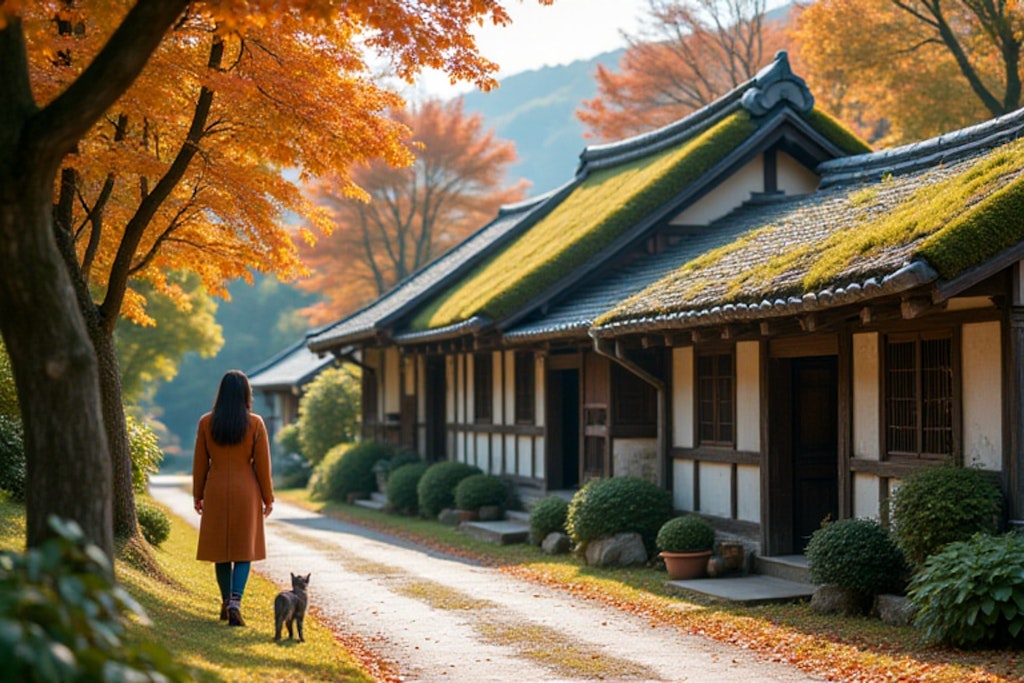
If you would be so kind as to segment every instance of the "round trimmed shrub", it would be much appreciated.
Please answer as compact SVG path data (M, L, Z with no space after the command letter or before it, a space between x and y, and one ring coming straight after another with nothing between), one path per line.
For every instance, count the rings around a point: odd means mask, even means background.
M10 493L11 499L17 502L25 501L26 464L21 421L16 418L0 415L0 488Z
M169 518L165 512L160 508L147 502L139 500L136 506L136 511L139 525L143 536L150 545L158 546L165 542L170 535L171 527Z
M132 415L126 415L126 426L132 469L133 490L139 494L147 492L151 474L157 473L164 456L159 444L158 436L151 426Z
M376 479L373 469L374 464L381 459L389 457L393 450L389 446L372 441L366 441L356 445L342 444L331 449L325 457L322 467L318 467L319 474L313 488L312 497L318 500L327 500L346 501L350 494L371 492L376 490Z
M1002 511L1002 495L997 486L980 469L949 466L942 466L922 470L908 477L897 489L891 503L892 526L894 538L909 560L916 565L922 564L927 557L939 551L946 543L968 540L976 532L993 534L997 531Z
M530 511L529 522L531 530L531 536L535 543L539 544L551 533L565 533L569 502L558 496L549 496L537 502Z
M713 550L715 538L715 531L706 520L696 515L685 515L670 519L660 528L656 537L656 545L659 550L670 552L700 552Z
M462 479L457 485L454 492L455 507L461 510L477 510L485 506L497 506L505 510L508 497L508 489L506 484L500 477L484 474L475 474Z
M908 587L908 599L917 609L914 625L923 630L929 639L961 647L985 645L1000 647L1020 642L1024 635L1024 536L1009 534L998 536L976 534L970 540L949 543L939 552L929 557Z
M834 585L867 595L901 591L905 583L907 568L904 555L887 530L876 521L868 519L843 519L827 523L813 533L805 552L809 562L810 580L817 584Z
M672 515L672 502L669 492L648 481L635 477L618 477L591 481L575 494L569 504L567 519L567 530L575 545L579 548L592 541L624 532L635 532L640 534L649 553L653 552L656 536L661 527Z
M390 481L390 476L394 471L403 466L409 464L413 464L421 462L419 455L415 451L404 450L393 455L392 457L378 461L374 466L374 473L382 475L386 481Z
M419 513L423 516L429 518L436 518L442 510L453 507L455 503L454 498L454 491L459 482L470 476L481 473L480 469L462 462L454 461L444 461L430 465L419 481L417 489Z
M418 498L417 487L421 478L429 467L428 463L418 461L400 466L392 471L388 477L387 500L391 509L402 514L416 514L418 510Z

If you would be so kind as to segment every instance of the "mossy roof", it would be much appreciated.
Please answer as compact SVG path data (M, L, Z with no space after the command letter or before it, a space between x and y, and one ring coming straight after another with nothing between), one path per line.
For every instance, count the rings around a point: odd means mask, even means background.
M597 318L595 324L605 330L665 326L669 320L683 320L692 313L728 306L745 307L832 292L847 285L883 279L915 262L923 263L942 280L950 280L1024 239L1024 141L1014 141L949 163L900 175L883 175L873 181L830 187L805 198L783 202L766 211L737 211L719 222L717 227L731 238L716 248L696 253L681 249L665 256L679 264L672 272ZM844 169L855 167L855 158L843 162ZM904 154L898 161L905 164L911 155Z

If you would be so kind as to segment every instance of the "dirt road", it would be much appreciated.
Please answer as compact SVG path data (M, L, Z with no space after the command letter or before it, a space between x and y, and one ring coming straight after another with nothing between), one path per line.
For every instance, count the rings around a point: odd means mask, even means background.
M407 681L435 682L442 681L514 683L594 680L617 681L782 682L817 681L792 666L762 660L739 648L665 628L652 629L645 620L609 607L581 602L566 592L516 580L494 570L434 552L278 501L267 525L268 560L253 564L256 570L284 588L289 582L289 573L311 573L311 602L342 631L357 635ZM183 518L199 526L190 495L178 477L154 477L151 494Z

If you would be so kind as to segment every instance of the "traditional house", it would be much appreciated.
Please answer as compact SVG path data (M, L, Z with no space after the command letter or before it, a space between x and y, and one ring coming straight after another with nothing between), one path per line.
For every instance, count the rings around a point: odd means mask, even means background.
M524 497L577 487L589 478L638 474L671 489L677 510L698 512L768 554L796 553L825 516L881 516L891 487L915 468L946 461L983 467L1003 484L1017 517L1022 517L1021 414L1024 289L1017 272L1024 226L1013 214L1024 155L1016 143L1024 113L925 143L875 154L815 107L813 97L782 54L763 71L716 102L667 127L629 140L584 149L575 179L550 195L511 208L446 255L367 308L309 338L309 347L364 363L365 434L417 448L430 459L461 459L517 482Z

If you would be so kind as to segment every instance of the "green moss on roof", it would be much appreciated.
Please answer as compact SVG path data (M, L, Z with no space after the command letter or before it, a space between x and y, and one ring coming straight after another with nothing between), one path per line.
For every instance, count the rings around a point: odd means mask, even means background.
M622 165L593 172L541 221L503 251L494 256L459 284L420 313L412 323L413 329L421 330L447 326L481 314L498 320L535 297L600 251L727 156L757 129L745 111L733 114L684 144Z
M863 140L835 118L818 108L814 108L804 115L806 119L811 126L843 151L849 154L853 155L871 152L871 147Z
M929 173L919 179L920 186L892 207L880 207L889 179L869 188L852 189L830 212L845 215L844 228L819 241L813 239L799 244L784 245L773 233L785 227L780 223L759 228L724 246L701 255L597 319L596 324L684 310L711 284L724 289L714 303L756 302L762 298L816 292L836 283L843 272L892 248L911 248L905 259L922 258L932 265L943 279L951 279L1024 239L1024 140L999 148L971 164L965 171L929 181ZM755 244L776 246L776 254L747 266L724 282L709 282L704 275L733 254L742 254ZM804 272L797 291L784 291L777 286L781 275Z

